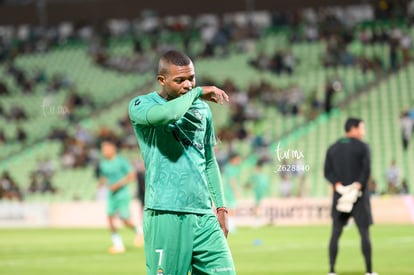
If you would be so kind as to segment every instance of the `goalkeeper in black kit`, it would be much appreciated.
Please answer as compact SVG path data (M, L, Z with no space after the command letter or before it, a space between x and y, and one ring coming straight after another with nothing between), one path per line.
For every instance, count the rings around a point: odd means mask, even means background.
M329 246L329 258L330 268L329 275L335 275L335 264L338 251L338 242L344 227L352 215L358 228L361 239L362 252L364 256L367 275L378 275L372 271L372 262L371 257L372 251L369 231L369 227L373 222L371 211L370 200L368 188L368 181L370 174L370 150L368 145L362 141L365 134L365 128L362 120L355 118L348 118L345 124L345 136L329 147L326 156L324 168L324 174L326 178L333 186L332 218L333 222L332 231Z

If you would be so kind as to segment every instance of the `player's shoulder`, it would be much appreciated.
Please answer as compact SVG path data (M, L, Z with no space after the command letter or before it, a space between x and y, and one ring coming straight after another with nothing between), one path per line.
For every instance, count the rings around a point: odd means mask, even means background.
M128 159L124 156L121 154L117 154L116 159L118 162L128 162Z
M361 152L368 152L369 154L370 149L368 143L365 142L361 140L356 138L353 138L351 139L353 148L357 148L355 149Z
M354 144L357 144L362 147L367 147L368 145L367 143L361 140L356 138L353 138L351 139Z
M201 110L206 113L208 117L211 117L212 115L211 108L210 110L210 105L206 102L205 101L198 98L193 103L192 108L195 109Z
M156 92L151 92L149 93L144 95L140 95L135 97L131 99L129 105L129 109L131 109L133 107L138 106L142 104L151 104L156 103Z

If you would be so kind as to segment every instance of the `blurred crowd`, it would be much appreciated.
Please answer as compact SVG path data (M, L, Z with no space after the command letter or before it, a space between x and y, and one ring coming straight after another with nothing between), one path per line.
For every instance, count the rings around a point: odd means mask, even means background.
M399 5L383 0L386 5L343 8L309 9L290 12L277 12L235 13L221 17L213 15L166 17L160 17L154 12L145 12L135 20L112 20L102 25L67 23L47 27L26 25L17 27L0 27L0 63L5 66L5 75L0 77L0 96L10 96L17 92L10 89L5 77L12 78L22 95L33 93L40 85L44 85L46 95L65 93L64 114L74 131L56 125L48 134L48 139L61 141L62 147L59 157L61 167L54 167L50 160L42 160L30 175L29 190L21 190L6 170L1 177L1 198L23 199L24 194L52 192L58 192L52 181L54 173L60 169L73 169L91 166L96 167L99 159L99 140L109 136L117 138L122 149L136 148L137 144L127 115L119 119L117 126L108 127L102 126L97 131L81 126L78 122L82 116L78 112L84 108L88 110L87 114L96 109L97 105L89 94L78 91L75 83L65 74L47 75L42 68L28 73L14 62L19 55L37 55L45 53L56 47L79 43L87 44L86 51L97 66L123 73L141 73L154 70L154 59L161 51L178 46L195 59L202 58L223 58L232 53L249 51L265 34L280 28L289 28L289 43L308 42L306 43L323 42L326 49L320 59L324 67L356 65L364 71L381 71L385 69L381 56L367 54L364 50L365 45L378 44L388 45L389 70L395 70L411 60L410 52L412 41L404 27L413 23L411 10L398 9ZM275 108L284 115L304 115L311 120L321 112L331 112L335 94L341 90L343 85L340 78L328 79L325 84L324 98L319 98L316 90L306 94L304 88L293 82L284 88L263 80L252 84L244 90L228 79L221 83L214 79L198 79L199 84L220 86L229 93L232 98L228 123L217 130L218 138L227 144L218 155L221 167L224 170L235 150L234 143L243 142L250 144L254 154L260 162L259 168L272 158L265 153L271 141L261 133L249 130L249 123L263 120L265 107ZM277 74L294 75L297 64L301 62L289 48L277 49L271 54L260 51L249 62L250 66ZM294 195L301 196L306 193L305 178L302 173L281 173L280 195L288 197ZM21 105L3 106L0 101L0 114L9 122L25 121L31 117ZM376 19L395 19L405 17L407 22L386 27L369 26L354 29L359 23ZM127 55L110 50L115 40L133 39L133 47ZM0 126L0 144L14 141L25 142L28 134L20 127L15 138L7 137ZM408 145L413 127L403 114L401 118L405 149ZM293 186L293 182L298 182L298 192ZM403 55L402 64L397 57Z

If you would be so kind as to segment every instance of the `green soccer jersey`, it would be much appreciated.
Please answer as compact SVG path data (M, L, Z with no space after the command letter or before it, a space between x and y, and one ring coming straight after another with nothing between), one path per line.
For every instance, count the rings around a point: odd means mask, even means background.
M128 160L118 154L115 158L110 160L105 158L100 161L99 166L100 175L107 179L106 180L109 186L114 184L120 180L128 175L132 170L132 168ZM121 187L121 188L114 192L108 192L109 199L129 199L130 195L128 187L125 185Z
M265 175L263 171L256 171L255 170L249 179L249 182L253 183L253 188L255 195L255 199L257 203L265 196L268 190L269 186L269 178Z
M146 168L146 179L145 208L149 209L202 214L211 213L212 207L208 177L206 170L206 146L213 146L215 142L211 111L208 104L198 98L202 92L201 88L194 88L193 90L175 100L167 101L156 92L134 98L129 105L129 115L139 144ZM153 114L154 106L157 106L157 112L165 112L165 114ZM160 119L153 119L156 115Z

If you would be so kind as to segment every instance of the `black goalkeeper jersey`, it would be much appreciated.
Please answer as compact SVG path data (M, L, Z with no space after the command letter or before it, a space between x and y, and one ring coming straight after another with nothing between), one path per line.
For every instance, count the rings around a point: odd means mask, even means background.
M355 138L340 138L337 142L330 146L327 152L324 167L324 174L326 179L333 185L338 182L340 182L344 185L349 185L356 181L362 184L362 195L356 202L351 214L359 225L368 225L372 224L372 219L370 203L370 196L368 188L368 182L370 175L370 166L371 162L370 157L370 150L367 144ZM338 217L338 212L335 207L340 196L340 193L334 192L332 204L332 214L333 218Z

